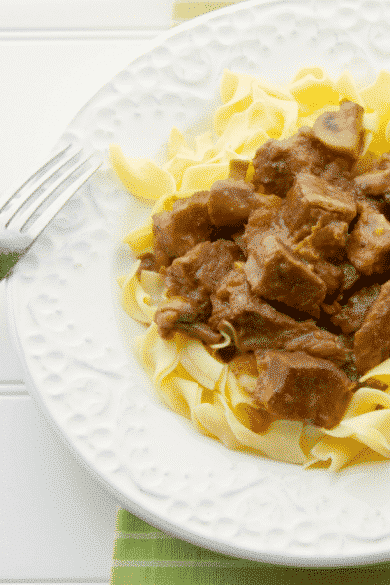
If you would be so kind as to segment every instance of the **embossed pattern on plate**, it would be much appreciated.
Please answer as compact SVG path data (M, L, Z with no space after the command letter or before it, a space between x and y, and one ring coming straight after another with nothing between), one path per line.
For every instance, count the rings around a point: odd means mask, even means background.
M301 468L227 450L221 445L196 433L186 422L157 402L147 379L133 358L130 341L142 328L121 312L115 279L130 263L120 239L147 216L148 209L125 193L108 168L104 169L66 206L17 267L8 287L10 319L32 389L52 422L77 454L130 510L169 533L227 554L276 563L314 566L359 564L387 560L390 549L389 465L383 464L354 467L333 476L322 470L305 472ZM256 74L274 82L287 82L300 66L323 65L333 77L348 68L362 86L374 80L380 68L390 69L389 17L390 3L378 0L354 1L320 0L264 3L249 1L182 25L151 43L149 50L99 91L78 114L64 134L60 142L71 139L106 155L109 142L119 142L128 156L163 157L163 146L173 125L188 132L207 126L207 115L218 102L218 84L223 68Z

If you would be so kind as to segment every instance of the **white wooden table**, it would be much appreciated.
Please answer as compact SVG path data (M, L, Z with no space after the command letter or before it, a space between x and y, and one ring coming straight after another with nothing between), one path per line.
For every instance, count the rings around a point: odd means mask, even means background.
M32 168L47 155L71 119L92 95L142 50L142 44L171 26L172 0L50 0L0 0L0 192L19 181L25 168ZM3 280L0 284L0 581L109 583L118 502L97 483L60 442L32 399L24 382L24 374L7 329Z

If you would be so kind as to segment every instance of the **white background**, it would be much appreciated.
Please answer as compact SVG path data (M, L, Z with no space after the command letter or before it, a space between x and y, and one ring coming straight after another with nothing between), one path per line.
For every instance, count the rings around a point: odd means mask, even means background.
M141 52L143 44L171 26L172 0L7 0L0 0L0 193L19 183L26 173L44 159L75 114L95 92ZM18 581L109 582L115 531L115 518L119 503L99 485L73 457L60 441L31 398L25 385L23 371L8 332L5 313L4 280L0 284L0 580Z

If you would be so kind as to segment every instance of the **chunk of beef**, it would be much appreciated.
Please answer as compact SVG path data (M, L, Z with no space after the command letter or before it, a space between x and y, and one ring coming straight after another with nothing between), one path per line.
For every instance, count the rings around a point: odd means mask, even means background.
M244 227L233 234L231 238L234 242L240 249L243 253L244 254L246 254L246 245L243 239L244 235Z
M332 295L342 288L343 284L344 276L343 272L340 268L336 266L331 263L324 260L320 260L313 265L313 269L316 274L325 282L327 289L327 295Z
M367 173L357 176L354 180L356 185L361 188L363 192L367 195L378 196L390 190L390 168L385 170L379 170Z
M327 360L312 357L302 351L286 352L271 350L261 355L257 362L259 375L254 395L257 401L271 413L284 419L301 421L325 428L330 429L339 423L352 396L351 388L352 384L348 377L332 363Z
M232 268L235 261L242 258L240 249L232 242L219 240L215 242L206 242L200 243L183 256L174 260L165 272L165 283L167 287L168 302L158 309L155 316L155 320L158 326L160 335L164 338L170 337L175 330L185 331L189 336L204 339L202 340L213 339L212 343L216 343L215 339L219 339L220 335L214 332L205 324L211 313L211 305L210 296L216 289L220 281Z
M259 300L253 297L241 266L236 265L220 282L216 292L211 296L212 308L212 313L208 322L212 328L219 330L223 321L229 321L244 310L243 307L247 308L249 312L256 312L259 306Z
M234 269L222 280L220 286L215 295L211 296L213 311L208 323L215 330L222 330L227 326L227 331L233 331L235 344L240 351L244 352L257 350L262 351L273 348L305 351L313 355L327 358L338 364L344 363L348 358L349 352L336 336L328 332L318 328L312 320L300 322L285 314L278 311L262 299L253 295L242 271Z
M259 247L250 251L247 262L244 266L245 273L253 291L257 294L267 299L276 300L318 317L320 313L319 305L324 301L327 290L326 283L313 271L313 266L300 260L292 252L275 234L264 237Z
M284 349L288 351L303 351L311 356L327 359L340 366L347 362L351 353L348 349L337 336L316 326L311 320L304 323L308 330L292 338L285 344Z
M348 155L352 157L357 158L361 152L363 145L364 137L363 120L364 108L356 103L347 100L340 104L339 111L333 112L329 111L324 113L318 117L313 126L313 133L323 144L334 151Z
M349 158L341 157L337 157L330 162L325 166L321 176L324 180L338 187L343 190L348 191L354 188L354 184L352 180L353 176L350 160Z
M354 352L356 359L356 366L360 376L379 364L390 356L390 280L382 285L378 297L371 307L366 315L362 325L355 334L354 343Z
M352 295L348 300L347 304L341 307L340 312L331 318L332 323L338 326L340 326L344 334L348 334L358 330L361 326L368 311L379 295L381 286L378 284L374 284L368 287L364 287Z
M341 306L338 301L334 301L331 303L323 303L321 304L321 308L326 315L334 315L338 314L341 310Z
M240 351L252 351L256 348L267 349L275 344L284 346L285 342L301 327L290 317L276 310L263 300L252 296L247 283L232 289L228 303L223 301L220 296L212 299L213 311L209 323L218 323L217 328L223 327L225 321L233 326L235 335L234 342Z
M281 198L273 195L266 196L257 194L257 209L252 212L249 216L242 239L242 247L247 256L253 250L257 249L260 245L263 238L273 232L277 231L280 236L283 231L283 226L280 226L278 219L280 207L283 201ZM287 236L287 230L284 230Z
M308 244L318 252L320 257L327 258L336 258L342 256L347 244L348 232L348 223L337 219L331 214L324 214L312 229L312 233L307 238Z
M348 223L337 220L329 213L324 213L318 220L316 224L309 229L305 227L290 238L290 245L295 254L307 262L315 264L324 261L328 259L339 262L344 256L348 238Z
M221 336L217 333L213 332L203 321L209 316L211 307L208 299L204 299L203 301L190 299L181 297L173 297L161 305L155 315L155 321L158 327L158 331L160 336L165 339L171 338L175 331L184 331L192 337L200 338L199 333L203 332L206 336L207 341L213 343L217 343ZM190 331L194 332L190 335Z
M165 272L165 283L167 287L168 295L177 296L177 295L191 298L196 290L203 290L205 295L209 295L216 291L221 280L233 267L234 262L243 260L242 252L234 242L223 240L218 240L215 242L208 241L198 244L183 256L174 260L171 265Z
M353 265L348 262L342 262L338 267L342 270L343 274L343 290L348 290L360 279L360 274Z
M300 173L296 176L293 187L288 192L285 204L281 210L281 218L291 232L302 232L306 235L311 233L312 229L323 216L327 215L327 221L320 227L324 227L333 221L342 222L349 224L356 215L357 209L354 193L343 191L338 187L327 182L323 179L312 174L306 173Z
M254 226L262 226L263 224L262 213L264 210L268 210L276 215L284 202L283 199L275 195L266 195L259 193L255 193L255 208L250 214L248 220L248 224Z
M367 203L359 203L359 207L361 211L359 218L351 233L347 249L348 259L358 271L366 275L370 275L374 273L381 273L389 268L390 236L390 222Z
M153 216L154 249L156 258L165 258L160 264L167 266L173 259L183 255L199 243L208 239L212 230L212 226L208 211L209 192L203 191L195 194L188 198L179 200L174 203L172 211L165 211Z
M293 137L283 140L269 140L257 150L253 162L255 170L253 181L256 191L264 187L265 193L271 193L284 197L292 185L296 174L303 171L319 175L323 173L328 165L334 162L335 154L317 139L312 129L303 126ZM346 172L348 176L353 162L348 158L339 157L342 163L338 164L337 176L339 180Z
M313 149L314 141L314 135L310 129L306 128L300 130L297 134L290 138L285 140L270 140L258 149L253 160L255 172L253 178L253 183L256 189L263 187L266 193L271 193L284 197L292 185L295 174L301 171L302 169L313 168L320 170L324 165L324 161L319 150Z
M208 202L208 210L211 221L215 226L241 226L248 218L251 210L255 208L256 202L253 185L242 180L235 180L230 178L217 181L210 187L210 196Z

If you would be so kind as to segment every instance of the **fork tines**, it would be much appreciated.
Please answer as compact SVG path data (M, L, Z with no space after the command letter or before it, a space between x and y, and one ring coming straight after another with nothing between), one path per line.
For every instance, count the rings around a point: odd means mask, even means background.
M34 240L74 193L80 188L101 165L102 161L93 161L93 155L87 158L83 154L83 150L69 145L55 155L21 185L11 196L5 197L0 202L0 218L3 228L21 232Z

